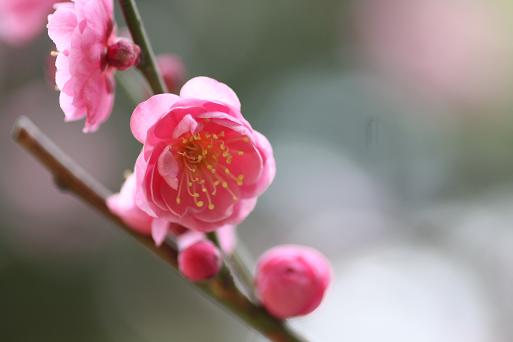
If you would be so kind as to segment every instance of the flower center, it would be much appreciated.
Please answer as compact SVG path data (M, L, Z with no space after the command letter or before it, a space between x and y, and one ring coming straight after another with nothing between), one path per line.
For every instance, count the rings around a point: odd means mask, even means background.
M230 168L232 164L234 157L244 155L243 151L233 149L229 147L230 142L241 141L249 143L249 138L245 136L239 136L226 139L224 130L218 133L202 132L182 136L180 143L175 145L175 149L177 156L177 160L182 164L176 200L177 205L181 203L183 192L187 193L193 200L196 207L203 207L207 202L207 209L212 210L216 207L213 199L221 189L227 192L234 201L238 200L235 187L244 185L244 174L235 175Z

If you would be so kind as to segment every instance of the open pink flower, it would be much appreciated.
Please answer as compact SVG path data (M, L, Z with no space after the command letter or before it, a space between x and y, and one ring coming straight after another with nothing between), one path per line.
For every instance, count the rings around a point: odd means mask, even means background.
M240 111L240 102L233 90L226 85L208 77L197 77L187 82L180 91L180 96L169 94L156 95L138 105L131 117L132 134L145 145L136 162L137 186L137 205L150 215L178 223L188 228L204 232L215 230L226 224L237 224L244 220L254 208L258 196L265 191L274 178L275 166L271 145L263 135L253 130Z
M268 250L258 261L255 284L258 296L268 311L275 316L282 319L297 316L305 315L316 309L320 304L331 279L331 268L326 258L316 250L308 247L292 245L283 245Z
M61 0L0 0L0 40L4 41L12 45L21 45L36 37L42 30L47 16L50 12L53 4Z
M136 177L133 173L125 181L120 192L112 195L107 200L107 205L112 212L120 217L127 225L131 227L137 232L144 235L151 235L157 246L161 245L169 233L176 235L181 250L194 243L206 240L205 234L198 232L188 230L174 223L171 223L165 220L151 217L137 206L135 202L136 188ZM236 243L236 227L232 225L225 225L216 231L223 253L230 254L234 251Z
M72 2L62 3L55 5L56 11L48 17L48 32L50 37L54 42L58 51L56 62L56 83L60 91L60 105L65 114L65 120L72 121L86 118L84 132L93 132L108 118L112 110L114 98L114 72L116 68L125 69L128 64L134 65L138 58L137 49L128 47L131 43L125 39L118 40L114 35L113 4L112 0L76 0ZM124 58L129 60L119 61Z

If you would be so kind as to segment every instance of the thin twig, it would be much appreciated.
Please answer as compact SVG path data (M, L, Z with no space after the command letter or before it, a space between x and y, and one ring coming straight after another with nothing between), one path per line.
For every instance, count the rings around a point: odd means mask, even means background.
M144 75L153 90L155 94L167 93L168 91L166 86L156 66L155 56L149 39L148 38L136 4L134 0L118 0L121 8L127 25L134 41L141 49L141 59L138 67Z
M45 135L41 132L37 126L27 118L21 116L16 123L13 132L13 139L35 157L52 173L57 184L60 188L69 191L90 205L112 221L173 267L177 270L177 249L168 244L164 244L160 247L156 247L151 238L137 233L128 226L116 215L111 212L106 205L106 200L110 194L108 190L85 171ZM218 276L211 280L205 282L193 284L205 294L220 304L270 340L277 342L302 342L307 341L287 327L284 322L271 316L261 307L252 303L238 290L227 268L223 267Z

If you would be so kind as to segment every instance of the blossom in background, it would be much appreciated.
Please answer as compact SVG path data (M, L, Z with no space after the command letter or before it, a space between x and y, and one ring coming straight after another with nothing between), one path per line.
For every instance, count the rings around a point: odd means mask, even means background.
M29 41L34 38L43 30L46 18L51 11L53 4L63 0L0 0L0 40L12 45L21 45Z
M362 42L364 56L371 66L388 77L398 81L417 91L430 100L441 100L457 104L478 104L501 93L501 88L506 78L511 52L507 49L509 37L505 37L500 21L489 2L481 0L474 1L460 0L365 0L357 3L356 19L357 33Z
M270 142L261 134L253 130L251 126L243 117L240 111L240 102L233 90L226 85L208 77L196 77L187 82L182 88L179 96L171 94L156 95L137 106L131 117L131 129L134 137L145 145L136 162L137 188L136 201L140 208L151 216L165 219L191 229L205 232L215 230L226 224L237 224L244 220L254 208L258 196L264 192L273 180L275 173L275 164Z
M56 61L56 83L60 91L60 105L65 114L65 121L73 121L86 118L84 132L95 132L101 124L107 120L112 110L114 98L114 73L116 69L123 70L137 63L139 56L139 48L125 38L118 39L114 32L113 5L112 0L77 0L73 2L62 3L55 5L56 11L48 17L48 32L50 37L55 43L58 55Z
M160 72L163 78L169 92L174 93L178 92L180 88L183 84L185 80L185 67L182 61L178 56L171 54L161 54L157 56L157 65Z
M316 309L320 304L331 279L331 268L327 259L317 251L308 247L293 245L284 245L272 248L262 255L258 262L255 281L257 293L262 303L269 312L276 317L284 319L290 317L306 315Z
M131 227L137 232L144 235L151 235L157 245L161 245L169 232L178 237L178 243L182 250L192 244L206 239L205 234L192 231L173 223L168 222L165 220L153 218L140 209L135 203L136 187L136 178L135 174L131 174L125 181L120 192L112 195L107 200L107 205L112 212L120 217L127 225ZM221 247L226 254L230 254L234 251L236 243L236 227L232 225L225 225L216 231Z

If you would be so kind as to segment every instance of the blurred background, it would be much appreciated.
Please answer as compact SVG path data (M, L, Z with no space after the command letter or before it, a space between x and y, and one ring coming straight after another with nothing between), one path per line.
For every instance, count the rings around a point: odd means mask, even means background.
M513 340L513 141L513 2L506 0L280 0L276 1L204 0L140 0L140 9L157 53L175 53L184 61L187 76L208 75L233 86L241 99L245 116L273 142L278 169L277 178L248 220L238 228L248 259L253 262L269 247L282 243L308 244L321 250L333 263L335 279L322 306L309 316L291 323L313 341L388 342L505 342ZM120 86L112 118L94 134L81 134L83 122L65 124L49 75L51 43L42 30L38 38L19 47L0 42L0 154L0 341L217 341L222 342L261 341L260 337L196 292L168 267L77 199L57 191L48 173L10 140L10 130L17 116L26 114L93 175L117 192L124 170L131 168L140 147L129 131L128 119L134 105Z

